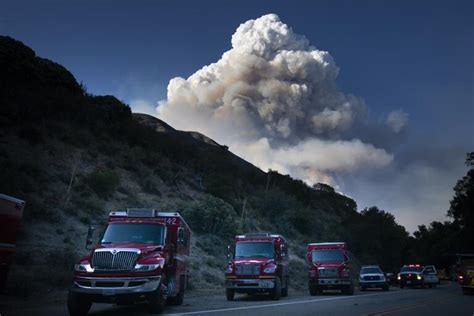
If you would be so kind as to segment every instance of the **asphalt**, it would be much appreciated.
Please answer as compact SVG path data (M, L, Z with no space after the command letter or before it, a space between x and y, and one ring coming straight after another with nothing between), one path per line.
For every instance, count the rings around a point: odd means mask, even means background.
M361 315L370 316L393 315L474 315L474 296L462 295L460 288L456 283L449 282L432 289L400 289L394 286L387 292L373 290L361 292L356 291L354 296L345 296L338 293L328 293L316 296L311 296L304 292L290 292L289 296L278 301L273 301L265 296L251 296L241 295L237 296L235 301L227 302L224 295L208 294L193 294L186 298L183 306L168 306L162 315L255 315L259 316L272 315ZM18 302L11 302L7 304L0 304L0 316L33 315L68 315L63 299L51 302L36 302L32 304L22 304ZM104 304L94 304L89 315L103 316L116 315L148 315L145 303L126 307Z

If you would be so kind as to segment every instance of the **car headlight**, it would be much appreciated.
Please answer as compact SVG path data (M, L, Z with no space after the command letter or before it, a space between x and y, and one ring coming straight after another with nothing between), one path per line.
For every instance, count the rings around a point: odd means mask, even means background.
M384 282L386 281L386 277L385 276L381 276L381 281L385 281Z
M75 271L80 272L85 272L89 273L94 272L94 270L89 263L78 263L80 264L75 264L74 269Z
M263 269L264 273L275 273L277 266L275 265L271 265L273 266L269 266Z
M397 276L397 280L401 280L401 277L399 273Z
M162 266L159 264L136 264L134 268L134 271L139 271L141 272L152 271L157 269Z
M416 276L417 280L421 280L422 278L422 276L420 275L418 275Z
M232 273L233 271L233 266L229 264L226 269L225 273Z
M359 281L364 281L363 277L361 276L359 276Z

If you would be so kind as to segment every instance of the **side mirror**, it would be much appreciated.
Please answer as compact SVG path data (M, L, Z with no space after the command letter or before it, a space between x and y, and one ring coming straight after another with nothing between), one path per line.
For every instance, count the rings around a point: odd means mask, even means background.
M92 226L89 226L86 242L86 246L84 247L88 250L91 250L93 245L93 238L94 232L96 228L97 227L90 225Z
M230 262L232 259L232 251L231 251L232 249L230 245L228 245L227 248L227 260Z

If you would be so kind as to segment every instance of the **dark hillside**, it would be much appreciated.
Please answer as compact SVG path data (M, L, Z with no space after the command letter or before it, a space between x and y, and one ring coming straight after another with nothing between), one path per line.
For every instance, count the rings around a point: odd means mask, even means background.
M35 55L34 51L12 38L0 36L0 157L0 192L21 198L27 201L17 255L10 286L14 291L27 293L35 275L34 283L65 286L68 282L72 263L84 252L83 245L88 224L104 221L108 210L120 207L153 207L163 210L176 210L182 212L196 234L193 246L193 286L220 286L225 259L225 246L231 236L242 231L279 231L293 241L292 261L296 273L294 286L303 286L304 273L303 246L306 242L333 239L342 236L334 228L357 213L354 200L330 190L316 190L299 181L273 171L264 172L230 152L226 147L199 133L178 131L156 118L142 114L132 114L130 108L112 96L91 96L75 79L70 72L60 65ZM54 262L58 272L53 275L48 268ZM38 258L34 255L39 248L45 255Z

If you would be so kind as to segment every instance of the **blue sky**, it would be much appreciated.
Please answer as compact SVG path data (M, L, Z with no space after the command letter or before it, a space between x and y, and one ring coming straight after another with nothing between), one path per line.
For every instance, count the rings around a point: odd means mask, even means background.
M396 141L377 144L393 153L395 157L393 168L381 174L361 174L356 178L346 176L341 182L341 190L356 199L360 207L378 205L394 213L399 221L412 231L418 224L443 219L454 182L465 173L464 156L467 151L474 150L473 49L474 28L473 1L214 1L7 1L0 2L0 34L12 36L30 46L40 55L64 65L94 94L111 94L132 105L138 99L152 105L166 98L166 88L170 79L177 76L186 77L202 67L218 60L223 53L231 48L230 38L240 24L268 13L275 13L296 32L306 36L313 46L330 52L341 71L337 80L340 90L364 98L372 121L382 121L390 111L400 109L409 114L409 125ZM408 183L421 188L420 196L408 197L412 192L405 189ZM420 176L412 175L424 168L428 174ZM441 205L436 196L442 196L445 202ZM412 201L426 201L415 206ZM439 172L431 175L430 170Z

